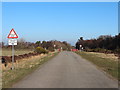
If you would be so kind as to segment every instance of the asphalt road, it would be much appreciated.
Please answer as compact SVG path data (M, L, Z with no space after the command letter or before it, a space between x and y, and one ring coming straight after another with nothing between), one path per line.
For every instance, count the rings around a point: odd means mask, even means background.
M72 52L64 51L57 55L56 57L42 65L35 71L31 74L27 76L17 83L18 84L13 85L13 88L117 88L118 86L117 81L113 80L110 78L102 71L97 68L95 68L97 67L86 60L83 59L78 55Z

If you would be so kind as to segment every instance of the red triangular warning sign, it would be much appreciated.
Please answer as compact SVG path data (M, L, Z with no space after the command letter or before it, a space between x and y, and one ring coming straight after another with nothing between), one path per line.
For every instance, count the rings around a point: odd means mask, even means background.
M7 38L18 38L18 36L15 31L16 30L12 29L9 34Z

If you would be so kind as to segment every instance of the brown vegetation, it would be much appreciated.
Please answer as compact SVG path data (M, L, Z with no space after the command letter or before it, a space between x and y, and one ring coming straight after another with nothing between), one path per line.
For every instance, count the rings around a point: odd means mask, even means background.
M120 53L120 41L119 43L120 39L120 33L119 35L113 36L108 35L104 35L100 36L96 39L83 40L83 37L80 37L80 40L79 38L76 44L76 49L80 49L80 45L82 45L85 51L91 52L95 52L108 53Z
M27 54L19 55L15 55L14 58L14 62L16 62L16 61L21 59L26 58L33 56L36 56L40 54L38 53L29 53ZM12 61L12 56L3 56L1 57L2 63L3 64L5 65L5 68L9 62L10 64Z

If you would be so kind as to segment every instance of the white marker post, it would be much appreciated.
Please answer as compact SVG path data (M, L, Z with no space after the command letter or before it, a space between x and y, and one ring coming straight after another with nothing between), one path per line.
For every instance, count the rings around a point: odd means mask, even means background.
M82 45L80 45L80 50L81 52Z
M54 43L54 52L55 50L56 45Z
M9 34L8 37L9 41L8 39L8 44L11 45L12 45L12 71L14 68L14 45L17 45L17 39L15 39L19 37L18 36L14 30L15 29L12 29Z

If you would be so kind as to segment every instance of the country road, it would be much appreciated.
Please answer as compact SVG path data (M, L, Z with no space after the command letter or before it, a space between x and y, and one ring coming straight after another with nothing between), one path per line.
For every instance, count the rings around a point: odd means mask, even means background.
M13 88L117 88L118 86L117 81L110 79L105 73L100 70L94 65L88 61L83 59L78 55L72 52L66 51L64 51L60 53L55 57L51 60L42 65L36 70L31 74L27 76L17 83L13 85Z

